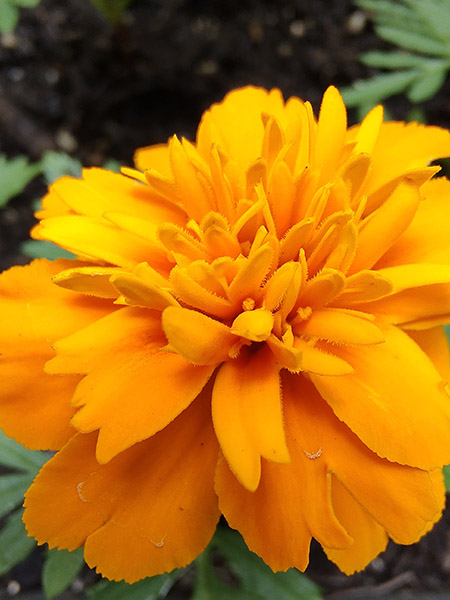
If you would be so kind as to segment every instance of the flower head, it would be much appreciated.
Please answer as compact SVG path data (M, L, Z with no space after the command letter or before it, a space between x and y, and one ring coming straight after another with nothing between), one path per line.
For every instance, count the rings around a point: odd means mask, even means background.
M347 574L362 568L385 547L389 537L404 545L417 541L439 517L445 500L441 467L450 461L450 401L445 382L450 376L449 352L441 325L450 323L450 184L445 178L431 179L438 170L429 161L450 154L450 134L440 128L382 122L382 107L374 108L359 126L347 129L345 107L335 87L326 91L317 121L309 104L292 97L285 104L279 91L247 88L234 91L204 114L194 143L172 137L168 143L138 150L135 168L115 174L99 169L86 169L81 180L63 177L50 188L32 236L54 242L76 254L77 260L40 261L5 272L0 279L0 309L4 320L0 333L0 425L26 446L58 450L27 492L25 520L29 532L40 542L70 550L84 544L86 560L108 578L131 581L190 563L209 542L221 513L273 570L307 567L311 537L317 539L334 562Z

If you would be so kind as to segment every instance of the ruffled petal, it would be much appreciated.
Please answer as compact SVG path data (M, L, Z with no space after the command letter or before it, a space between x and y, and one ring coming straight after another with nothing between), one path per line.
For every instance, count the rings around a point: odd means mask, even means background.
M85 543L85 560L106 577L114 580L125 579L128 583L188 564L201 552L210 540L219 517L213 486L214 471L217 460L217 443L212 431L207 403L201 401L195 403L168 427L151 439L136 445L105 465L99 465L95 459L96 434L76 435L62 451L44 466L26 496L26 509L24 518L28 531L41 543L48 542L50 546L72 550Z
M368 347L339 347L339 355L354 367L355 373L338 377L330 377L311 374L311 380L339 418L344 421L365 444L380 456L402 464L406 464L429 470L450 462L450 405L449 398L444 389L444 383L428 357L406 334L395 327L385 329L385 343Z
M263 348L251 356L243 352L241 357L225 364L220 369L215 380L212 396L212 412L215 431L224 454L232 470L241 483L249 490L255 490L259 482L261 470L261 455L277 462L289 462L289 455L285 440L280 392L279 369L268 348Z
M69 422L74 410L69 403L80 377L52 377L44 372L44 365L54 354L51 344L60 337L70 334L78 327L83 327L115 309L110 302L78 295L54 285L52 279L59 271L82 264L74 261L59 260L55 261L38 260L25 267L14 267L0 276L0 423L3 430L23 444L34 449L59 449L74 432Z
M345 574L350 575L365 568L367 564L386 548L388 540L387 532L351 495L337 479L332 477L332 497L333 509L337 517L353 539L353 543L349 548L341 549L324 548L329 559L333 561Z

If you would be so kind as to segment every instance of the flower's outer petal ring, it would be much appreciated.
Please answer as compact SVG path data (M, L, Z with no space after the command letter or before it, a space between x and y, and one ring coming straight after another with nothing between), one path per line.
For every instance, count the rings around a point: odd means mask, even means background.
M85 556L87 563L108 578L115 580L124 579L129 583L188 564L201 552L210 540L219 517L213 486L214 471L217 460L217 443L211 427L209 409L206 403L200 400L194 404L169 426L151 439L136 445L105 465L99 465L95 459L96 434L76 435L61 452L46 464L26 495L26 509L24 518L28 531L41 543L48 542L50 547L74 549L85 543Z
M51 345L55 339L69 334L78 327L83 327L114 309L110 302L76 295L53 284L51 280L60 270L81 264L74 261L59 260L55 261L37 260L25 267L14 267L0 276L0 423L3 430L26 446L35 449L59 449L74 433L68 422L75 411L70 406L70 400L79 377L51 377L43 372L44 365L54 354Z
M444 389L445 385L428 357L407 334L395 327L387 327L384 332L386 337L384 343L367 347L338 347L339 355L354 367L355 373L337 378L311 374L311 380L338 417L374 452L388 460L430 470L450 463L450 405L449 398Z
M361 570L381 552L385 550L388 541L388 537L384 528L376 522L374 518L356 501L352 497L342 484L333 476L332 481L332 498L333 508L337 517L352 537L354 541L350 547L345 549L334 549L324 548L328 558L337 564L341 571L348 575Z

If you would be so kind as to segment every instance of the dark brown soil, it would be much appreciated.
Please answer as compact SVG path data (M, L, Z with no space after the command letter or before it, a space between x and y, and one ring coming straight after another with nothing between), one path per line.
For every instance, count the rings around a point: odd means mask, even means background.
M87 0L43 0L37 9L23 10L16 33L0 37L0 152L12 157L22 153L37 161L46 149L64 150L88 165L101 165L109 157L130 165L136 147L165 141L174 132L192 139L202 111L232 88L249 84L281 88L285 96L296 95L311 101L317 110L323 90L332 83L340 87L371 74L357 59L360 53L383 45L350 0L142 0L134 0L119 26L108 25ZM318 547L313 547L309 575L322 586L330 600L378 598L450 598L450 516L448 512L434 530L416 546L402 548L393 544L361 574L346 578L325 560ZM19 243L26 239L33 221L31 201L45 192L43 182L35 181L0 214L0 269L27 261L19 252ZM13 578L23 586L18 598L39 598L39 552L11 575L1 578L0 598L11 597L5 586ZM428 122L448 126L450 121L450 85L424 106ZM406 101L398 97L388 104L393 116L403 119L409 107ZM187 597L179 585L172 598ZM66 597L81 597L73 591Z

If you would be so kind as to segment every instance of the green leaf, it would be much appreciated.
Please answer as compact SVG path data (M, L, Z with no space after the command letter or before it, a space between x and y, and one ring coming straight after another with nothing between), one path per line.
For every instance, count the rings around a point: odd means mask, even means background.
M450 492L450 466L444 466L443 469L444 480L445 486L447 492Z
M196 572L196 576L193 594L190 600L261 600L259 595L253 593L253 591L248 591L228 585L219 580L214 572L211 560L211 547L209 547L195 560Z
M407 95L410 101L414 103L419 103L433 97L439 90L442 86L447 76L447 72L444 68L440 70L437 70L423 73L423 75L419 76L415 82L409 88Z
M60 550L55 549L49 550L46 560L43 567L42 578L43 589L47 598L53 598L67 589L84 565L83 547L74 551Z
M370 13L370 15L375 24L382 25L387 25L395 28L399 30L404 30L424 36L433 37L433 32L427 23L424 23L422 19L407 7L391 0L360 0L355 3Z
M311 581L304 575L295 569L291 569L286 572L275 573L255 554L249 551L242 538L237 532L225 529L218 529L214 538L214 542L226 559L233 573L241 582L246 593L251 593L262 600L270 600L274 598L283 598L283 600L318 600L322 597L318 586Z
M0 464L23 471L25 471L34 475L43 465L50 458L49 454L45 452L29 450L25 448L12 439L7 437L0 429Z
M37 6L40 2L42 0L13 0L14 4L19 7L28 8L33 8Z
M63 176L67 175L75 177L81 177L82 169L82 164L77 160L65 153L52 151L48 151L44 153L41 162L41 166L47 186L51 184L56 180Z
M26 240L20 244L20 250L23 255L33 258L45 258L49 260L55 260L59 258L64 258L71 259L75 258L75 255L61 248L52 242L41 240Z
M360 61L369 66L380 68L393 69L415 67L422 67L423 63L429 61L430 59L410 53L402 51L396 52L391 52L371 51L365 53L360 56Z
M11 33L15 28L17 24L19 17L19 12L16 7L9 3L8 0L0 0L0 33ZM0 155L0 162L2 158ZM0 207L1 205L1 199L0 201Z
M26 491L33 481L33 475L28 473L24 474L9 474L0 476L0 517L4 516L23 503L24 495Z
M397 28L387 25L376 26L375 29L380 38L411 51L432 55L450 57L450 45L435 39L409 31L402 31Z
M26 558L36 546L35 540L27 535L22 519L23 510L20 510L13 513L9 518L5 526L0 533L0 575L4 574L17 564Z
M41 169L40 164L30 164L25 156L19 156L13 159L8 160L4 155L0 155L0 208L6 205L9 200L23 191L27 184L40 173ZM2 21L2 13L4 0L0 0L0 24Z
M388 97L403 91L417 78L418 74L416 70L410 70L384 74L380 74L369 80L357 80L352 86L340 90L343 97L345 104L350 107L365 104L369 104L374 105Z
M165 598L174 584L184 573L187 569L176 569L174 571L142 580L134 584L130 585L124 582L116 582L104 580L87 590L87 596L89 600L155 600Z
M444 41L450 41L450 10L448 0L403 0L425 24L426 22L434 32L438 38Z

